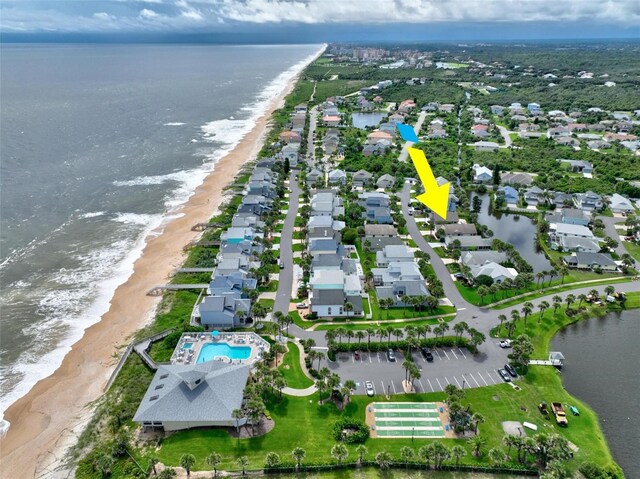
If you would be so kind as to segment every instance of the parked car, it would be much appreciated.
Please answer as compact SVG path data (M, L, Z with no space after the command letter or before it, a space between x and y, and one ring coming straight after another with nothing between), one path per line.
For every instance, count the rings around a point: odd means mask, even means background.
M512 380L508 372L503 369L499 369L498 372L502 378L505 382L509 382Z
M302 303L297 303L296 306L297 309L305 309L307 306L305 302L300 302Z
M514 367L509 364L505 364L504 368L513 378L517 377L517 374L514 368Z
M371 397L375 395L375 391L373 385L374 384L370 381L366 381L365 384L365 388L367 396Z
M414 214L415 210L413 207L409 207L408 209L408 213L411 217Z
M426 360L426 361L431 362L432 362L434 358L432 353L430 349L427 347L421 347L420 349L421 353Z
M279 263L279 268L282 269L284 269L284 262L281 260L279 260L278 265Z
M512 341L509 339L504 339L506 340L502 340L499 342L499 346L502 348L511 348L512 346Z
M360 353L359 351L355 351L354 354L354 359L356 360L360 360L361 358Z
M387 352L387 357L390 362L394 362L396 361L396 357L395 353L392 349L388 349Z

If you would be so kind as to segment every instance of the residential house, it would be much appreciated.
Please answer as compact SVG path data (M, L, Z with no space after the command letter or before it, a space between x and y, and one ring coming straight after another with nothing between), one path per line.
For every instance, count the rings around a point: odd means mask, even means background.
M533 175L526 173L501 173L501 184L515 184L519 185L528 186L532 184L533 180Z
M400 114L396 113L391 115L388 118L388 122L394 124L394 125L398 123L404 123L404 116Z
M478 235L462 236L457 236L450 235L445 237L444 240L445 247L450 250L457 244L459 245L459 249L463 251L476 250L490 250L492 247L492 239L488 238L484 238Z
M334 154L338 149L339 142L337 138L333 137L325 137L323 141L322 147L325 153L325 154L330 155Z
M245 424L247 419L235 419L233 412L242 408L245 388L249 377L251 365L214 361L209 361L191 365L174 364L168 365L160 364L133 418L145 430L177 431L199 427L225 427L229 428Z
M391 225L383 224L364 224L365 237L372 238L385 238L383 237L391 238L398 237L398 233L395 227Z
M587 191L586 193L578 193L574 195L574 202L576 207L586 211L590 211L599 210L603 209L604 205L603 201L601 196L591 191Z
M569 137L571 134L570 130L566 127L562 126L558 126L560 127L550 128L547 133L549 138Z
M319 191L313 195L310 202L311 208L311 216L329 216L335 218L344 214L344 205L342 199L332 191Z
M342 185L346 184L347 176L343 170L336 169L330 171L328 175L328 183L335 185Z
M322 120L324 125L325 126L332 127L336 127L340 125L341 121L341 117L337 115L325 115Z
M460 259L463 264L470 267L473 266L482 265L486 263L502 263L507 261L507 256L505 252L495 251L468 251L462 255Z
M471 224L464 223L462 224L448 224L443 226L442 228L444 231L445 236L472 236L477 235L477 231L475 225Z
M497 152L499 148L499 147L498 143L487 141L479 141L474 143L475 150L478 151L488 151Z
M497 189L496 193L496 197L500 196L504 196L505 201L508 206L516 206L518 201L519 197L518 191L513 187L506 185L508 186L502 186Z
M392 224L393 220L391 216L391 212L389 207L390 203L390 199L387 194L378 192L368 192L358 195L359 201L357 203L365 209L363 216L367 221L382 224Z
M288 160L291 167L296 167L298 163L299 156L299 152L300 144L294 143L290 143L282 148L280 153L283 160Z
M512 268L507 268L495 262L487 262L480 265L474 265L470 266L471 275L476 278L482 275L491 277L494 283L501 283L506 279L510 279L512 280L516 278L518 274L516 270Z
M577 252L569 256L564 257L563 260L566 265L573 268L582 269L594 270L613 271L617 271L617 265L610 254L600 253L595 253Z
M420 272L418 265L412 261L404 262L390 262L386 268L372 268L373 280L376 289L376 293L378 300L390 298L394 301L393 306L398 307L410 304L407 298L418 296L427 296L429 293L423 277Z
M439 187L447 183L450 183L449 194L448 199L447 212L456 212L457 208L457 204L459 200L457 196L455 196L454 191L453 185L446 179L440 176L435 179ZM447 219L449 216L447 213Z
M487 138L491 135L488 131L488 125L477 124L473 125L471 129L471 133L476 137L481 138Z
M475 163L472 168L474 172L474 183L486 183L492 180L493 176L493 171L485 166L481 166Z
M544 191L540 188L536 186L533 186L524 191L524 200L527 204L531 206L535 206L539 204L543 199L543 195Z
M297 113L307 113L307 105L302 103L303 104L299 104L294 107L294 112Z
M590 214L582 210L574 208L564 208L550 216L549 221L552 223L561 223L579 225L586 227L590 222L591 218Z
M613 213L626 214L631 214L635 213L635 209L633 205L630 200L619 194L615 193L610 197L610 208Z
M593 233L587 227L580 225L572 224L558 223L551 226L552 234L557 238L565 236L580 237L586 238L593 239L594 237Z
M562 248L562 251L571 252L577 252L596 253L601 250L600 244L594 239L580 237L566 236L560 237L558 243L555 243L556 249ZM555 246L552 242L552 248Z
M502 115L504 111L505 108L503 106L497 105L492 105L490 108L491 113L495 115Z
M377 180L376 185L378 188L382 188L385 189L394 187L395 185L396 180L394 176L388 174L384 174Z
M362 187L372 182L373 180L373 175L365 170L361 169L353 174L352 179L353 186L358 187Z
M307 183L312 184L314 184L320 179L324 180L324 173L317 169L313 168L307 173L306 178Z
M207 330L232 328L240 326L241 318L250 313L251 307L251 300L247 298L242 298L241 292L235 290L231 290L210 296L205 296L203 300L198 307L201 325Z
M376 265L379 267L386 267L389 263L396 262L414 262L414 255L408 247L404 245L387 245L380 251L376 251Z
M383 154L387 147L382 141L374 143L367 143L363 146L362 155L365 157L370 157L368 156Z
M239 228L231 227L222 233L220 239L222 243L238 243L244 240L253 240L254 237L259 236L253 228Z
M285 131L281 133L280 132L279 138L281 141L287 144L292 143L301 143L301 137L300 133L292 131Z
M576 160L562 159L561 162L569 165L570 170L574 172L593 173L593 165L589 162L581 160Z
M574 202L574 198L571 194L560 192L555 192L553 198L553 202L556 207L560 208L573 206Z
M378 130L371 132L367 137L368 143L374 143L379 140L388 140L390 143L393 139L393 135L390 133L383 131Z

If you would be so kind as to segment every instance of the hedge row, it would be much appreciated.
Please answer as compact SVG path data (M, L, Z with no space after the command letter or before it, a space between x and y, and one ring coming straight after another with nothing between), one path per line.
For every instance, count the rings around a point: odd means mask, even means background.
M351 352L359 350L362 351L385 351L390 348L396 350L406 350L408 345L406 340L392 341L388 342L384 340L369 343L363 342L359 344L354 342L349 343L345 342L339 343L335 343L331 348L337 352ZM467 338L457 338L448 336L443 338L432 338L422 339L418 341L420 347L450 346L463 347L473 350Z

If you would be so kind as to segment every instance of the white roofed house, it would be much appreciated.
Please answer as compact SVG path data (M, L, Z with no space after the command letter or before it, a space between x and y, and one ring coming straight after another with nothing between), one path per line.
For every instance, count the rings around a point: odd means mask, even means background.
M283 160L288 160L291 167L295 167L298 163L299 155L300 144L295 143L291 143L284 146L281 151L280 155Z
M486 183L492 180L493 176L493 171L487 167L476 164L474 164L472 168L474 172L474 183Z
M574 202L576 207L581 209L585 211L589 211L600 210L604 207L604 204L601 196L591 191L588 191L584 193L578 193L574 195Z
M382 299L390 299L394 300L393 307L399 307L410 305L406 298L417 296L428 296L429 292L426 286L425 281L419 270L418 265L413 261L405 261L401 262L390 262L386 268L372 268L373 280L376 287L376 294L379 302Z
M482 264L470 266L471 275L475 278L479 276L484 275L491 277L495 283L500 283L506 279L515 279L518 274L516 270L512 268L507 268L493 261L489 261Z
M315 184L319 179L324 180L324 173L321 171L315 168L313 168L307 173L306 177L307 183Z
M610 199L610 208L613 213L627 214L631 213L631 214L635 213L635 209L633 205L630 200L620 194L614 193Z
M587 227L580 225L573 224L557 223L554 228L552 224L550 231L557 237L579 237L593 239L594 237L593 233Z
M339 185L343 185L346 184L347 176L345 172L343 170L335 169L336 170L331 170L328 175L328 180L329 184Z
M379 188L387 189L388 188L392 188L395 184L396 180L394 176L388 174L384 174L377 180L376 185Z
M497 152L499 148L499 144L494 142L486 141L478 141L473 144L475 148L476 151L488 151Z
M387 245L380 251L376 251L376 263L378 267L384 267L393 262L414 262L414 255L408 247L404 245Z
M570 256L566 256L562 259L566 265L573 268L594 270L613 271L617 271L617 265L610 255L611 254L599 253L576 252Z

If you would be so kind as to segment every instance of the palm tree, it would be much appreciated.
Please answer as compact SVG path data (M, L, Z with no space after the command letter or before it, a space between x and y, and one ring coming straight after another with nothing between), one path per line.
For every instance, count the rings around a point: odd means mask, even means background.
M356 383L352 380L346 380L341 390L341 392L344 398L347 403L349 402L350 396L352 393L357 387Z
M344 306L344 310L347 314L347 316L349 316L351 311L355 310L354 309L354 305L350 302L346 302Z
M366 446L363 444L361 444L357 446L355 451L358 455L358 462L361 464L365 455L368 454L368 450Z
M331 449L331 455L338 463L340 465L342 461L348 457L349 452L345 445L341 443L336 443Z
M596 289L592 289L589 293L589 296L595 301L597 301L599 298L599 293Z
M553 307L553 311L554 317L555 317L557 310L560 306L562 302L562 298L560 296L556 295L555 294L552 299L554 305Z
M380 451L380 452L376 454L375 459L378 464L379 468L383 470L388 468L390 465L392 458L391 456L388 452L384 451Z
M480 285L477 289L477 293L481 300L481 306L484 302L484 297L488 295L490 292L487 286L483 285Z
M577 298L578 300L578 309L580 309L582 302L586 300L587 298L586 294L582 293L584 294L579 294Z
M604 290L606 295L610 295L614 293L615 291L615 287L611 285L607 285Z
M539 288L539 284L542 279L543 281L546 275L546 272L542 271L536 274L536 279L537 281L536 288Z
M528 315L530 315L533 310L533 304L530 302L525 302L522 309L522 312L524 316L524 326L526 330L527 323L527 319Z
M459 322L461 323L458 323L453 326L453 330L456 334L456 342L461 338L462 334L466 331L467 327L467 325L463 322Z
M301 463L305 457L306 456L306 452L303 448L299 447L295 447L292 451L292 456L296 462L296 469L300 469Z
M159 479L171 479L176 477L177 475L175 469L171 468L165 468L158 476Z
M265 467L269 468L273 468L278 466L281 462L280 456L276 453L274 452L270 452L266 455L265 460Z
M561 283L562 285L564 281L564 277L568 275L569 273L569 271L567 267L565 266L561 266L558 271L561 277Z
M406 359L405 359L402 364L402 366L405 370L405 382L408 382L408 376L409 370L413 364L414 363L410 361Z
M461 458L467 455L466 449L460 445L456 445L452 447L451 452L452 457L455 459L455 464L457 468L461 459Z
M395 328L393 332L393 333L396 338L396 342L404 336L404 332L399 328Z
M348 340L348 344L350 344L350 340L354 337L355 337L355 334L353 330L347 330L346 332L346 336Z
M542 301L539 305L540 313L538 319L538 323L540 323L543 317L544 313L544 311L550 307L549 303L546 301Z
M221 462L222 458L220 454L216 452L213 452L208 455L206 459L207 465L213 469L214 473L214 479L217 475L217 468Z
M473 437L468 441L472 448L473 448L473 452L474 456L479 457L481 456L481 451L482 447L486 444L486 440L481 436L477 435Z
M511 455L510 454L510 452L511 448L516 446L516 441L515 438L517 437L510 434L506 434L503 438L502 442L504 446L508 447L507 456Z
M575 302L575 296L572 294L568 294L565 300L567 304L566 310L568 311L570 308L571 304Z
M504 314L500 314L498 317L498 318L500 321L498 332L498 334L500 334L503 324L507 319L507 318Z
M488 453L489 459L494 466L499 467L503 465L507 460L508 456L502 449L498 448L492 448Z
M153 456L149 458L149 465L151 466L153 473L154 476L157 476L157 473L156 466L160 461L158 457L154 456Z
M408 463L413 459L415 455L415 452L411 447L405 446L400 449L400 455L404 462L406 467L408 467Z
M249 460L247 456L240 456L236 461L236 462L241 469L241 474L243 477L246 473L246 468L249 464Z
M483 415L479 413L474 413L471 418L471 422L473 423L474 429L474 434L478 435L478 425L481 423L485 422L485 419Z
M430 469L430 464L433 459L433 444L435 443L430 443L430 444L420 447L418 451L418 457L425 462L427 469Z
M186 470L187 476L188 478L190 475L191 470L196 463L196 459L194 455L189 453L185 453L187 454L183 454L180 458L180 466Z
M444 461L448 460L451 456L450 450L441 442L434 442L433 445L433 449L434 467L437 469L441 469Z
M355 333L357 340L358 338L358 345L360 345L362 340L366 335L364 331L360 330L359 330Z
M241 409L236 409L232 411L232 417L236 422L236 429L238 433L239 431L239 423L240 419L244 419L245 418L245 414L243 410Z

